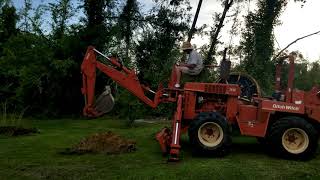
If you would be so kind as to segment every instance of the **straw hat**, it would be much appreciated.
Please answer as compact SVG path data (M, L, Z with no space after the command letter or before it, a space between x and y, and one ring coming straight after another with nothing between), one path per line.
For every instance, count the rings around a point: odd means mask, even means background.
M184 50L188 50L188 49L192 50L193 48L190 42L183 42L181 49Z

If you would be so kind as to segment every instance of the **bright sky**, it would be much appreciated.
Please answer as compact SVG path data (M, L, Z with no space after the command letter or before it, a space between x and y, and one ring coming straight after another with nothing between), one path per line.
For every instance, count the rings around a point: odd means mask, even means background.
M307 1L302 9L298 3L289 3L287 8L281 17L282 25L275 28L275 34L281 48L283 48L288 44L293 41L297 38L320 30L320 22L318 18L320 18L320 13L319 9L320 5L320 0L307 0ZM318 34L313 36L309 37L298 42L290 47L289 50L297 50L301 51L306 58L312 61L320 60L320 34Z
M280 47L275 42L275 47L282 49L288 44L299 37L303 36L316 31L320 31L320 21L316 18L320 18L320 0L309 0L305 3L303 8L301 8L301 3L294 3L293 0L289 0L289 2L286 9L280 18L282 22L282 24L276 27L274 33ZM302 40L293 45L289 49L289 51L299 50L307 59L311 61L315 61L320 59L320 34ZM212 25L213 22L212 17L213 12L222 12L221 0L203 0L203 2L198 19L197 26L200 26L204 24ZM228 32L230 27L230 23L226 24L222 31L221 40L225 42L229 42L230 36ZM192 41L192 43L196 44L198 47L205 43L209 43L209 37L195 37ZM149 9L153 4L152 0L138 0L143 9ZM56 2L56 0L33 0L33 5L36 6L41 3ZM192 12L194 15L199 0L190 0L191 6L193 7ZM24 0L12 0L16 7L21 8ZM255 0L251 0L250 5L251 9L254 9ZM236 37L233 43L238 44L239 38L240 37ZM242 8L248 8L248 6L243 6ZM78 0L73 0L74 2L78 2Z
M320 9L319 11L320 4L320 0L309 0L305 3L303 8L301 8L301 3L294 3L293 0L290 0L285 10L282 14L280 18L282 24L276 27L274 31L277 40L279 44L275 43L275 47L281 49L283 48L296 39L300 37L320 30L320 21L316 18L320 18ZM313 61L320 60L320 33L318 34L299 41L288 49L290 51L294 51L298 50L302 53L304 57L313 62ZM203 23L209 24L213 22L212 17L213 12L222 12L221 1L215 0L203 0L203 2L198 19L197 26L201 26ZM192 42L199 45L209 42L209 38L205 37L204 38L196 37ZM222 32L222 41L229 42L228 26L227 24ZM194 7L192 10L194 14L199 0L190 0L192 7ZM251 9L254 9L255 0L251 0L251 4L250 5ZM240 8L249 8L247 6ZM236 40L234 43L238 43Z

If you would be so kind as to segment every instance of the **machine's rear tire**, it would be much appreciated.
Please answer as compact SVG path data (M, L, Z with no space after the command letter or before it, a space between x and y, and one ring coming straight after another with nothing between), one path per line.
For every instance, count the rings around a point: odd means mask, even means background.
M191 123L189 127L189 139L191 144L194 151L197 155L204 155L223 156L229 153L231 145L231 139L229 127L227 122L225 118L220 114L216 112L209 113L200 113Z
M313 125L302 118L293 116L285 117L277 121L271 126L270 133L268 136L268 146L273 155L279 156L285 158L299 160L307 160L313 157L316 151L318 144L318 133Z

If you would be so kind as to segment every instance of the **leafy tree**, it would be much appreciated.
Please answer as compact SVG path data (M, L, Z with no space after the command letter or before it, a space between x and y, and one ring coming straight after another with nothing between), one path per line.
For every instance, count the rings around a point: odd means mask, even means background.
M54 39L60 39L65 33L65 31L67 27L67 20L74 15L74 8L72 7L71 0L59 0L57 4L51 3L49 3L50 11L51 9L52 20L52 24L51 24L54 37Z
M125 55L126 59L129 59L129 52L131 48L131 43L133 34L138 27L142 25L142 16L139 10L139 5L137 1L135 0L128 0L123 8L118 20L119 32L121 40L122 39L124 39L126 45L125 50Z
M0 20L1 27L0 32L0 43L2 43L6 41L12 36L17 34L18 30L17 31L16 26L18 19L18 15L16 14L16 10L14 6L10 5L8 4L10 3L7 3L3 6L2 6L0 14L1 19Z
M65 27L63 32L60 31L60 39L57 39L56 33L60 28L53 28L52 34L48 35L43 34L40 26L42 11L39 6L34 13L25 15L29 22L28 31L18 32L11 36L4 42L2 54L0 58L0 66L2 67L0 73L1 83L1 89L4 89L15 94L12 98L7 99L11 109L21 110L28 106L27 114L33 114L51 116L59 116L74 113L78 114L81 106L81 95L79 89L81 81L79 74L79 66L81 61L74 61L79 53L77 49L80 43L79 34L69 31L67 34ZM59 11L64 8L57 5L53 10ZM59 19L59 16L64 14L60 14L53 18ZM66 24L59 24L66 27ZM20 28L24 29L24 25Z
M265 1L259 0L257 6L258 4L258 10L255 12L250 12L246 17L246 27L242 35L242 40L241 44L244 48L245 58L243 62L244 69L251 75L256 78L259 83L266 92L270 92L272 90L273 76L273 65L271 61L270 61L273 54L274 48L274 43L273 28L277 23L282 9L285 5L287 1L279 0L267 0Z
M305 60L296 65L295 70L295 77L294 84L297 89L308 91L314 86L319 86L320 84L320 80L317 78L313 78L315 77L319 77L320 73L320 66L319 62L308 63L308 62L309 61Z
M20 26L23 30L24 31L30 31L31 26L30 19L30 12L32 9L32 4L31 0L24 0L24 6L21 10L20 13L21 18L22 16L22 22Z
M145 78L151 81L151 84L156 85L161 81L167 79L171 72L171 68L175 61L177 61L179 57L179 49L180 45L184 38L188 30L188 25L190 21L190 17L188 13L190 9L188 1L181 1L169 4L168 6L164 5L166 1L158 3L151 14L146 18L150 23L151 29L146 30L143 34L141 39L135 51L136 57L136 64L139 71ZM186 6L186 8L182 8L180 7Z
M106 21L106 17L111 15L114 4L113 0L84 0L84 9L86 17L85 21L86 27L82 38L84 42L88 45L93 45L98 49L104 49L102 48L106 45L105 43L109 41L110 41L111 37L110 33L110 29L112 25L111 23Z
M249 12L245 19L245 28L242 34L241 46L245 56L243 61L241 65L244 70L257 79L258 82L264 91L266 93L270 94L273 88L274 64L271 60L274 53L274 39L273 30L275 26L279 23L279 18L283 9L287 6L288 0L259 0L257 3L258 9L254 12ZM296 2L300 2L305 3L305 0L293 0Z
M16 80L15 76L10 75L10 72L11 73L9 69L6 69L6 67L2 65L5 62L9 62L1 57L4 55L5 47L5 43L12 37L18 34L18 29L17 31L16 26L18 19L18 15L16 14L16 10L14 6L11 5L9 1L5 2L2 1L0 2L4 4L0 4L1 9L0 14L0 66L0 83L1 81L0 87L0 91L10 92L10 88Z
M135 58L134 60L136 69L139 74L139 78L140 82L150 85L151 89L156 89L159 83L167 84L169 79L173 64L180 58L179 48L189 28L188 25L190 21L189 10L190 10L189 1L185 0L175 1L170 1L166 0L164 1L156 1L156 6L151 11L144 21L147 24L141 34L141 36L134 50ZM135 115L133 118L144 116L147 114L157 115L162 114L171 115L170 113L173 108L168 108L168 106L163 106L159 109L153 111L149 108L145 106L134 97L125 91L119 91L118 104L116 104L119 114L128 114L127 111L133 111Z

